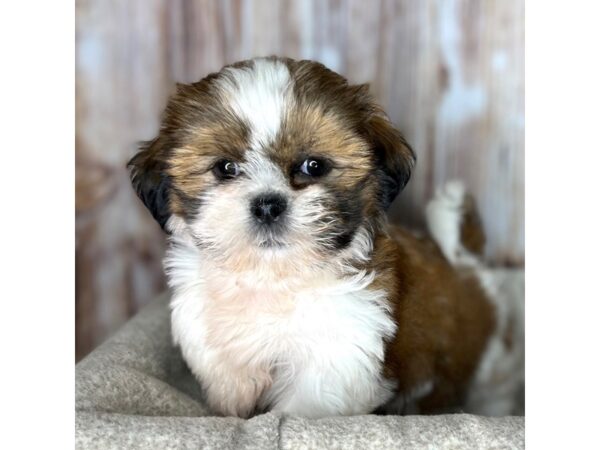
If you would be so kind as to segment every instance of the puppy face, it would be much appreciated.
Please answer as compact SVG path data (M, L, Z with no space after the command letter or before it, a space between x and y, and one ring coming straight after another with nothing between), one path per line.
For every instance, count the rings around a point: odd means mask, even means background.
M268 58L237 63L192 85L178 86L177 92L169 101L158 137L147 144L130 162L132 182L139 196L163 228L172 233L187 232L198 246L211 253L212 258L241 266L255 263L256 258L296 258L304 262L324 260L348 246L360 227L371 228L408 180L415 155L369 95L366 86L350 86L344 78L315 62Z

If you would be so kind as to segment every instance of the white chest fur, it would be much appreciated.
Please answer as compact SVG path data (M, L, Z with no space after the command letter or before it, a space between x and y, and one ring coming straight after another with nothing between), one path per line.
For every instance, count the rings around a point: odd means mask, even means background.
M225 414L247 416L256 407L282 411L307 417L367 413L390 398L394 383L382 377L381 370L384 353L384 339L392 336L396 326L390 317L384 292L367 289L375 274L358 273L354 276L341 278L320 271L318 277L299 276L277 281L262 278L264 274L250 272L234 274L218 270L206 263L193 245L179 243L169 251L166 266L173 295L171 304L173 337L192 371L202 383L212 407Z

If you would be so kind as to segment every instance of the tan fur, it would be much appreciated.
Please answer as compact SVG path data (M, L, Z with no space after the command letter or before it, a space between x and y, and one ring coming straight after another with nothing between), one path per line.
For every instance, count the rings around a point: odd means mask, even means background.
M314 106L299 108L301 112L292 118L288 118L283 125L283 130L270 150L274 161L286 172L290 171L293 165L306 156L325 156L332 159L334 163L334 172L331 176L337 178L337 182L351 187L366 177L371 169L371 161L370 150L365 141L358 136L341 120L333 114L322 111L321 107ZM340 176L343 172L344 176Z

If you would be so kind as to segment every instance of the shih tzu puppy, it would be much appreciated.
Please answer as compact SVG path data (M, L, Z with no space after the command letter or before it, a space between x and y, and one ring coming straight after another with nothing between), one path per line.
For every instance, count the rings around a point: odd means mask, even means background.
M172 334L191 370L201 384L210 407L218 414L244 417L270 410L311 417L387 412L392 413L437 412L457 409L495 414L509 414L519 381L512 374L521 358L510 351L519 328L499 304L478 257L484 240L472 202L458 183L443 188L426 209L430 237L419 237L387 223L385 210L408 182L416 155L370 95L366 85L349 85L346 79L316 62L270 57L235 63L193 84L179 86L167 105L159 134L130 161L132 183L140 198L170 238L165 267L172 293Z

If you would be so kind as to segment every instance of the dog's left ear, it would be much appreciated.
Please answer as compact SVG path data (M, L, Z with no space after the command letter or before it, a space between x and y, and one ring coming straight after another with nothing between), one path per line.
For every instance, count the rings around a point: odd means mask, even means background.
M154 218L166 232L165 226L171 214L169 202L170 180L165 171L165 164L159 156L162 149L162 141L160 137L156 139L142 144L141 150L128 162L127 166L130 170L130 176L132 184L138 196L151 213Z
M366 130L375 154L375 160L378 167L380 180L380 196L383 208L387 209L392 202L409 181L416 159L415 154L402 135L391 123L383 113L376 113L371 116L366 125Z

